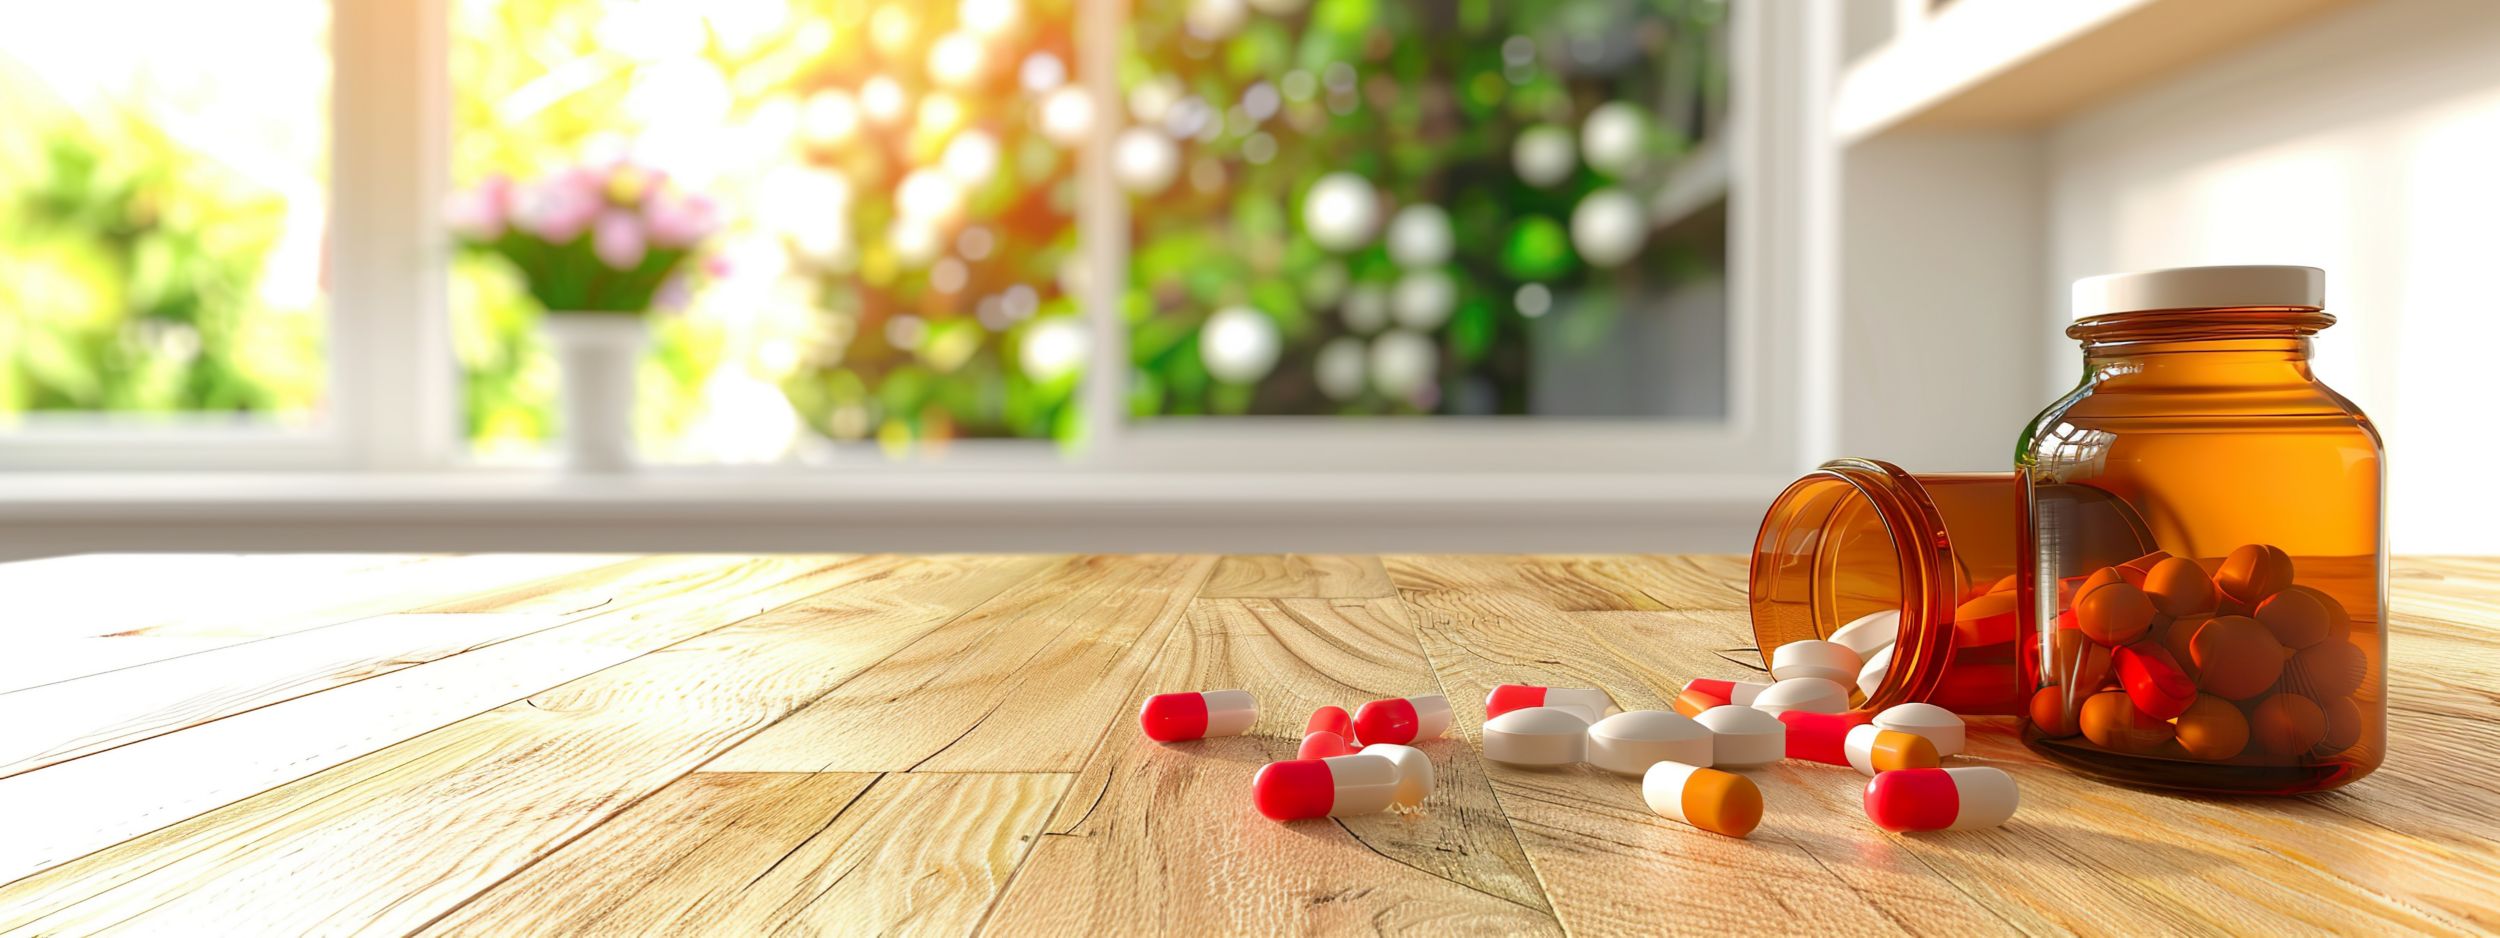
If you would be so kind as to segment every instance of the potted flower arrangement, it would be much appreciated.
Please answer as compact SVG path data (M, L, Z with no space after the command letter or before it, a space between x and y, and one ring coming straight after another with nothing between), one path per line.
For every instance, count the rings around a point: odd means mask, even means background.
M702 241L717 228L715 205L703 196L678 191L656 169L621 162L568 168L521 184L499 175L456 197L446 214L462 246L505 258L523 276L530 294L547 310L541 327L559 363L566 462L578 472L619 472L631 467L634 451L631 427L635 368L650 333L646 317L656 295L683 272Z

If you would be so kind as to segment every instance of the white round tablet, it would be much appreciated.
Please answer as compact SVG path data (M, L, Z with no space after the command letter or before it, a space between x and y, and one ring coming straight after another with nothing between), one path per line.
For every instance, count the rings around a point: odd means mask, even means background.
M1856 677L1856 683L1860 691L1871 698L1881 685L1889 670L1892 662L1895 646L1886 645L1871 656Z
M1775 716L1794 709L1818 713L1837 713L1849 708L1849 692L1845 686L1828 679L1809 677L1796 677L1778 681L1757 695L1751 707Z
M1694 720L1713 734L1713 757L1715 768L1743 768L1767 765L1785 756L1785 725L1773 715L1753 708L1729 706L1712 708Z
M1485 723L1483 729L1483 754L1489 760L1506 764L1528 766L1558 766L1583 761L1589 724L1575 713L1558 708L1534 707L1507 712Z
M1889 609L1862 616L1844 625L1829 636L1828 640L1848 647L1857 652L1861 658L1870 658L1879 650L1896 642L1899 633L1900 613L1898 609Z
M1663 760L1704 767L1714 764L1712 734L1693 719L1671 711L1641 710L1618 713L1589 726L1586 761L1601 769L1629 776L1642 776L1650 766Z
M1908 732L1925 737L1935 746L1939 755L1948 757L1962 753L1966 744L1966 730L1964 721L1960 716L1939 706L1925 703L1905 703L1884 710L1876 715L1872 724L1882 728Z
M1770 671L1775 680L1798 678L1817 678L1838 683L1853 681L1863 663L1860 654L1848 646L1830 641L1807 640L1787 643L1774 650Z

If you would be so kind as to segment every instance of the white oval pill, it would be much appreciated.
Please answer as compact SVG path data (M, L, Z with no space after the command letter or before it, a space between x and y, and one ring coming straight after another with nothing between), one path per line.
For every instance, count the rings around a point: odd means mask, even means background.
M1616 714L1589 726L1586 761L1599 768L1624 775L1641 776L1656 762L1669 761L1704 767L1714 764L1712 733L1693 719L1671 711L1641 710Z
M1871 658L1880 650L1895 643L1899 633L1900 612L1897 608L1868 614L1852 621L1831 634L1827 640L1849 647L1862 658Z
M1534 707L1508 712L1485 723L1483 729L1483 754L1489 760L1506 764L1528 766L1557 766L1583 761L1589 724L1575 713L1557 708Z
M1873 726L1912 733L1925 737L1935 746L1939 755L1949 757L1963 752L1966 744L1965 723L1960 716L1939 706L1925 703L1905 703L1884 710L1875 716Z
M1837 713L1849 708L1849 691L1841 684L1822 678L1800 677L1778 681L1755 697L1752 707L1774 716L1790 710L1801 710L1818 713Z
M1393 762L1398 768L1397 790L1393 798L1395 804L1412 807L1431 795L1435 785L1435 771L1428 756L1420 750L1410 746L1383 743L1362 747L1360 753L1383 756Z
M1854 680L1863 663L1861 656L1848 646L1829 641L1808 640L1787 643L1775 649L1771 662L1771 673L1776 682L1797 678L1816 678L1842 684Z
M1766 765L1781 760L1785 754L1785 725L1775 716L1753 708L1731 706L1715 708L1705 712L1694 720L1713 734L1713 760L1715 766L1723 768L1742 768Z
M1871 698L1876 692L1889 672L1895 648L1893 645L1886 645L1871 656L1855 678L1860 691Z

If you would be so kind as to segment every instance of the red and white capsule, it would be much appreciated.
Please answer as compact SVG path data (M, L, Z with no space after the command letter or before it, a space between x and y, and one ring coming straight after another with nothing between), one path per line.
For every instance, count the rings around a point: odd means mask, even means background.
M1973 829L1997 826L2010 818L2018 806L2019 796L2012 777L2000 769L1981 766L1944 768L1917 768L1882 772L1872 777L1864 793L1864 807L1870 819L1883 829L1895 832Z
M1862 711L1831 713L1792 710L1776 715L1785 728L1785 758L1836 765L1847 765L1846 740L1852 729L1870 723L1874 714Z
M1683 686L1685 691L1698 691L1736 706L1751 706L1760 692L1770 687L1771 683L1709 679L1692 679Z
M1306 734L1299 744L1297 759L1317 759L1350 754L1358 750L1342 736L1326 730L1316 730Z
M1332 705L1323 705L1315 710L1306 722L1304 733L1329 732L1349 742L1355 739L1352 718L1344 708Z
M1400 765L1387 756L1370 752L1326 758L1275 762L1263 767L1253 779L1254 799L1257 809L1268 818L1281 821L1323 817L1347 817L1381 812L1398 798L1401 788Z
M1139 721L1146 735L1155 741L1166 742L1239 735L1248 731L1256 719L1257 708L1254 696L1243 690L1213 691L1158 694L1148 698L1141 707Z
M1436 694L1409 698L1393 698L1369 702L1359 708L1354 718L1357 737L1362 744L1389 743L1402 745L1442 736L1448 730L1451 720L1451 709L1446 696Z
M1538 707L1561 709L1580 715L1585 723L1594 723L1608 715L1613 708L1611 698L1602 690L1591 688L1562 688L1515 684L1500 684L1493 688L1486 700L1486 719L1490 719L1512 711Z

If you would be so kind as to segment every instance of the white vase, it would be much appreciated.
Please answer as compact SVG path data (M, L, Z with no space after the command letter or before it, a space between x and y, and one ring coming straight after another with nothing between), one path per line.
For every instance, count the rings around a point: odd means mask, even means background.
M638 362L650 334L643 315L620 313L552 312L543 317L540 326L556 358L561 380L561 429L567 467L580 473L621 473L633 467L636 455L632 424Z

